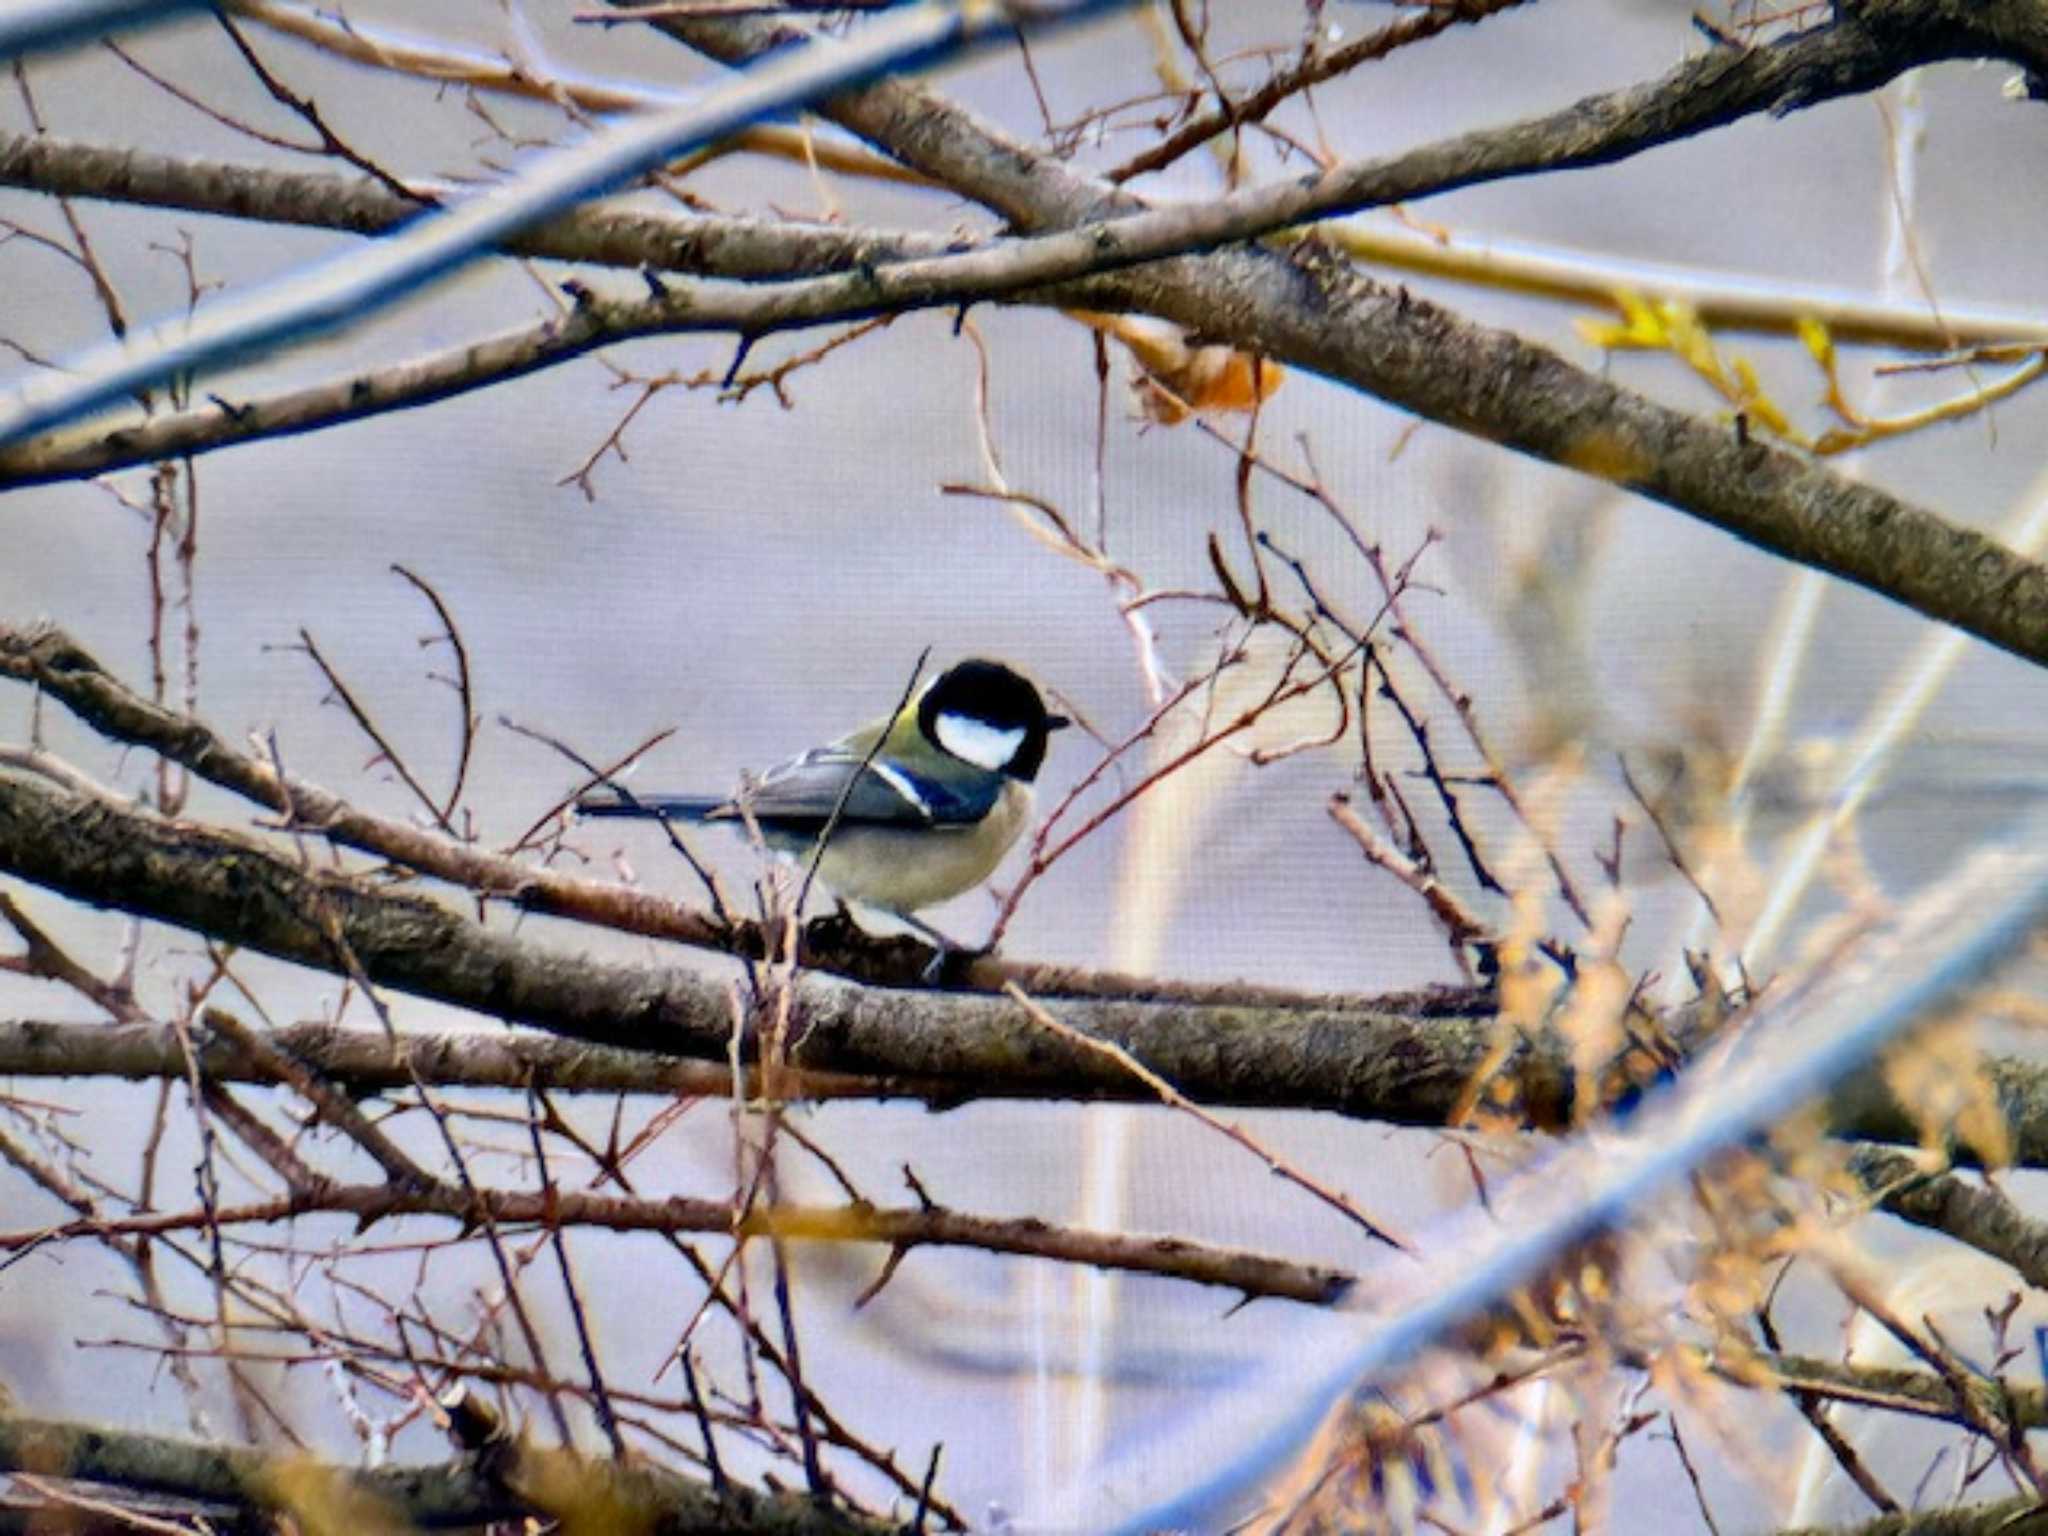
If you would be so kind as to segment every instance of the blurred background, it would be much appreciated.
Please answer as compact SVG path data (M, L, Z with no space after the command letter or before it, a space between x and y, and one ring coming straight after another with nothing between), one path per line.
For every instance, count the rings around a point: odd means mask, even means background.
M1146 416L1121 346L1099 391L1094 331L1049 309L912 314L738 400L711 387L661 389L606 446L647 378L725 375L729 338L649 340L451 401L196 460L196 709L231 739L261 732L290 771L394 817L416 810L303 653L305 630L416 769L445 784L458 721L431 613L395 564L431 583L461 627L483 717L469 801L486 844L508 843L580 781L574 767L504 722L537 728L604 762L664 728L634 787L714 791L890 707L919 653L1010 659L1113 742L1153 708L1117 594L1098 572L1048 549L1011 509L943 487L1004 481L1062 511L1150 589L1211 589L1210 534L1244 564L1235 474L1245 415L1167 425ZM1863 592L1812 577L1687 518L1289 372L1258 417L1260 451L1298 475L1311 463L1354 526L1398 563L1421 550L1405 612L1555 826L1554 845L1590 888L1618 813L1629 819L1625 964L1667 986L1716 934L1620 781L1620 759L1717 876L1737 952L1794 832L1838 801L1858 747L1935 637L1925 621ZM943 1428L945 1492L970 1517L1025 1529L1091 1530L1183 1485L1243 1437L1350 1325L1344 1318L993 1256L917 1253L870 1306L851 1307L883 1256L820 1246L797 1255L811 1382L861 1434L918 1468ZM1608 168L1478 187L1360 223L1558 259L1649 294L1677 268L1717 292L1820 286L1915 312L2038 312L2048 145L1995 70L1954 65L1912 76L1878 96L1745 123ZM1259 769L1229 750L1092 836L1029 892L1004 940L1008 956L1349 992L1458 980L1452 957L1415 895L1365 861L1325 808L1357 770L1350 742ZM798 1115L874 1199L898 1200L905 1163L949 1206L1201 1238L1361 1266L1380 1254L1323 1208L1187 1118L1128 1108L982 1104L948 1112L842 1104ZM1526 4L1325 84L1272 119L1289 139L1342 158L1380 155L1653 77L1706 45L1683 5ZM1855 823L1873 880L1905 897L1987 842L2039 796L2048 716L2037 671L1971 641L1900 739ZM49 133L263 164L306 164L197 108L302 139L211 19L197 17L27 65ZM0 494L0 619L52 618L131 685L150 676L148 474ZM184 1427L189 1417L113 1262L77 1246L0 1270L0 1380L33 1411ZM262 55L356 150L405 177L485 179L583 131L555 107L357 66L249 24ZM1029 141L1065 124L1077 164L1107 167L1149 142L1163 113L1156 15L1119 20L938 72L934 84ZM231 398L385 365L546 315L565 277L626 294L633 274L493 260L329 338L204 381ZM190 279L240 289L357 248L341 235L82 202L74 207L131 318L183 310ZM689 93L720 72L650 32L583 24L558 0L420 7L349 0L349 23L580 77ZM1964 524L2003 529L2042 499L2043 397L2029 394L1837 461ZM1463 1163L1439 1137L1306 1115L1242 1116L1275 1149L1406 1226L1470 1192ZM673 179L708 208L895 228L987 230L988 217L941 194L732 154ZM79 266L32 236L64 228L49 198L0 191L0 325L16 380L101 341L106 317ZM581 1272L613 1377L648 1389L701 1296L649 1238L616 1239ZM1670 351L1605 353L1575 325L1613 312L1406 272L1396 279L1690 411L1727 407ZM1248 85L1318 25L1336 35L1385 25L1393 7L1249 0L1210 11L1210 55ZM1343 529L1313 500L1254 476L1258 524L1362 618L1378 590ZM639 1167L657 1187L723 1196L733 1177L729 1105L684 1105ZM142 1155L153 1088L34 1086L79 1112L80 1158L119 1183ZM396 1250L352 1269L457 1317L495 1282L485 1261ZM690 876L652 830L576 828L568 865L694 897ZM1726 332L1717 338L1801 424L1824 429L1823 377L1796 339ZM1794 1482L1705 1447L1705 1498L1730 1531L1782 1523ZM306 1434L346 1453L350 1437L331 1377L303 1361L256 1367ZM236 972L274 1020L333 1014L336 982L243 956ZM1150 610L1165 666L1186 677L1214 660L1218 610L1168 602ZM1666 1446L1631 1442L1617 1474L1636 1507L1697 1519ZM1878 414L1964 391L1962 374L1875 378L1871 351L1845 361L1849 388ZM110 782L142 792L154 770L43 709L43 739ZM128 925L15 887L35 918L84 953L114 956ZM171 1009L197 941L152 929L137 972L146 1001ZM1133 187L1159 199L1213 196L1226 170L1201 154ZM0 975L0 1013L89 1018L80 999ZM1758 956L1768 970L1842 900L1823 881ZM1246 135L1241 175L1293 175L1310 162L1274 137ZM1100 753L1069 733L1040 783L1054 805ZM928 917L964 940L986 933L996 904L979 891ZM738 838L692 843L742 893L760 866ZM5 1226L50 1219L57 1207L0 1170ZM1798 1317L1816 1354L1835 1349L1840 1306L1817 1294ZM645 941L576 931L577 947L716 966ZM818 346L826 333L768 338L744 362L761 370ZM318 1264L250 1253L280 1287L325 1285ZM1478 770L1441 698L1425 699L1449 763ZM1730 853L1727 789L1748 752L1747 823ZM1476 791L1471 814L1512 863L1513 825ZM25 690L0 691L0 735L37 729ZM188 810L247 825L249 808L197 789ZM823 1173L789 1160L786 1192L831 1199ZM475 1022L406 998L404 1028ZM423 1422L395 1445L399 1460L440 1455ZM1276 743L1328 727L1308 709L1271 727ZM1505 925L1505 911L1448 862L1445 878ZM13 85L0 89L0 129L32 126ZM1867 1241L1912 1250L1875 1221Z

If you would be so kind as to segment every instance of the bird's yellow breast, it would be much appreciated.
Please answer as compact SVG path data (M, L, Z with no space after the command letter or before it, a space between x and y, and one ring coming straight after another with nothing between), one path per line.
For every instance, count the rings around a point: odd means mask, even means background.
M819 865L819 877L841 897L902 914L947 901L988 879L1030 821L1034 797L1029 786L1013 780L1004 785L994 808L977 825L923 829L845 825L834 834Z

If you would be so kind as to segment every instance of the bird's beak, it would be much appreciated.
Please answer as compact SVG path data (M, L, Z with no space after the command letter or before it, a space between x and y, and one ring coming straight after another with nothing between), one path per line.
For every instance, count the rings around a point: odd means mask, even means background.
M1074 722L1068 717L1060 714L1048 714L1045 721L1045 729L1049 732L1060 730L1070 727Z

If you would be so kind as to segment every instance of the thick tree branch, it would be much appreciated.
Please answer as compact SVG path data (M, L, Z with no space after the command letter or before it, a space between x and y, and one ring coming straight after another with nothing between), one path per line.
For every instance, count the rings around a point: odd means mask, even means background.
M471 1010L595 1043L724 1062L732 1028L729 997L715 978L679 968L608 963L493 931L420 896L382 891L332 871L304 869L250 839L113 805L34 781L0 776L0 869L83 900L204 932L225 942ZM1062 1022L1126 1049L1198 1103L1325 1110L1398 1124L1442 1126L1496 1047L1497 1024L1490 1016L1425 1014L1342 1000L1318 1007L1067 999L1056 1005ZM793 1067L883 1080L876 1088L943 1104L987 1096L1150 1101L1152 1094L1111 1058L1043 1030L1022 1007L1002 997L879 990L807 975L796 983ZM1539 1127L1569 1123L1576 1081L1563 1042L1549 1039L1519 1045L1499 1071ZM1992 1061L1985 1066L2007 1110L2017 1164L2048 1167L2048 1073L2020 1062ZM1840 1084L1830 1112L1840 1134L1913 1143L1921 1133L1872 1069ZM126 1052L142 1037L108 1037Z
M2048 339L2048 325L2026 311L1944 303L1938 318L1913 305L1853 297L1843 289L1713 282L1695 270L1602 259L1588 252L1505 252L1463 240L1449 244L1404 225L1345 226L1338 242L1374 270L1390 267L1593 306L1610 305L1615 291L1632 287L1680 296L1707 325L1793 334L1800 319L1820 318L1837 339L1941 350L1967 344ZM500 251L576 263L744 280L787 279L975 249L993 237L722 215L645 207L622 200L599 200L566 211L501 243ZM0 134L0 184L60 197L97 199L373 236L404 222L413 206L377 182L358 177L30 135ZM1440 28L1457 8L1447 5L1393 25ZM457 195L461 188L415 178L412 185L436 196ZM1241 114L1255 104L1241 97L1234 105Z
M1953 1383L1932 1372L1914 1369L1847 1365L1809 1357L1764 1355L1721 1373L1733 1384L1751 1386L1769 1384L1787 1392L1795 1389L1844 1404L1936 1418L1973 1429L1990 1423L2022 1436L2048 1424L2048 1406L2039 1387L2015 1387L1966 1371ZM1784 1536L2008 1536L2040 1527L2038 1501L2029 1497L1988 1503L1887 1514L1857 1526L1803 1528ZM1974 1399L1966 1406L1958 1397L1965 1391Z
M30 780L0 776L0 869L86 901L208 933L229 943L388 987L599 1043L723 1061L733 1025L729 997L716 978L679 968L608 963L490 930L419 896L386 892L330 870L305 870L247 837L137 812ZM1276 1007L1069 1000L1059 1005L1064 1021L1127 1047L1191 1096L1206 1103L1325 1107L1408 1123L1439 1123L1488 1045L1491 1021L1394 1013L1363 1006ZM880 991L805 976L796 987L798 1030L789 1060L806 1069L950 1080L965 1094L1142 1098L1144 1089L1100 1054L1047 1035L1019 1005L1001 997ZM1557 1114L1566 1099L1563 1058L1532 1062L1531 1099Z
M524 1092L528 1086L555 1093L623 1093L726 1098L736 1093L733 1074L724 1063L603 1045L545 1034L476 1030L387 1034L313 1020L266 1031L264 1039L293 1059L356 1096L408 1091L418 1085ZM279 1071L243 1050L225 1033L149 1021L89 1024L51 1020L0 1019L0 1076L184 1081L194 1071L203 1082L280 1086L286 1081ZM958 1086L939 1080L859 1076L783 1067L775 1078L780 1097L805 1101L908 1099L941 1105L959 1102ZM740 1094L760 1085L742 1081Z
M1254 256L1217 258L1190 282L1144 274L1127 279L1132 297L1151 294L1153 308L1188 325L1208 321L1207 335L1232 342L1255 332L1272 355L1349 381L1437 421L1604 479L1696 516L1769 552L1830 572L2036 663L2048 662L2048 566L2023 558L1996 539L1836 473L1806 456L1638 396L1506 332L1473 326L1401 289L1379 284L1338 259L1306 250L1299 262L1285 270ZM1232 317L1259 316L1241 327Z
M372 179L77 142L51 136L0 133L0 184L62 197L96 199L372 236L386 232L419 215L419 206ZM653 210L601 199L566 211L506 238L496 249L515 255L631 268L648 267L714 277L757 278L834 271L962 248L962 241L912 231L878 232L832 225ZM454 186L419 180L418 190L441 198L462 195Z
M1985 1055L1977 1066L1997 1101L2006 1124L2017 1138L2011 1149L2015 1166L2048 1168L2048 1069L2021 1058ZM1901 1146L1917 1146L1924 1140L1924 1128L1892 1094L1880 1070L1863 1071L1837 1085L1830 1100L1831 1123L1842 1135ZM1915 1220L1908 1207L1926 1214L1932 1206L1908 1200L1894 1214ZM1958 1166L1970 1166L1970 1158L1960 1147L1951 1150ZM1947 1201L1946 1188L1936 1190L1935 1200Z
M2035 1536L2043 1527L2040 1507L2032 1496L2020 1496L1987 1503L1886 1514L1856 1525L1802 1528L1783 1532L1780 1536Z
M369 1472L239 1447L132 1432L100 1425L0 1415L0 1472L22 1472L180 1498L229 1509L290 1515L300 1507L325 1519L383 1517L394 1528L436 1529L474 1526L537 1515L552 1521L607 1509L632 1528L682 1536L686 1533L773 1533L777 1536L844 1536L898 1531L899 1526L854 1515L796 1492L756 1493L729 1483L717 1488L645 1463L592 1462L567 1452L517 1445L473 1462L389 1467Z
M975 300L1003 298L1038 282L1033 265L1018 258L1044 256L1043 250L999 247L952 257L933 257L766 286L675 280L656 281L651 296L607 299L579 283L570 286L575 305L558 318L510 329L448 350L278 394L238 401L215 395L208 405L118 424L89 423L0 447L0 490L101 473L117 468L320 428L445 399L559 365L606 346L658 334L731 333L751 338L780 331ZM1100 298L1083 286L1047 288L1043 300L1086 306ZM1086 258L1064 265L1092 266Z
M1854 1149L1849 1168L1878 1199L1881 1208L1905 1221L1946 1234L2010 1266L2018 1277L2031 1287L2048 1288L2048 1224L2030 1218L1997 1189L1974 1184L1952 1173L1929 1173L1910 1156L1890 1147L1868 1145Z
M636 302L582 305L569 320L525 327L429 357L271 397L215 404L119 426L70 429L0 451L0 486L39 483L294 432L426 403L560 363L609 342L677 330L735 330L747 335L925 305L1012 296L1024 289L1266 232L1294 223L1509 175L1622 157L1687 129L1683 109L1710 86L1755 111L1777 99L1789 77L1825 71L1845 32L1833 27L1804 54L1724 50L1648 86L1596 98L1548 118L1457 137L1389 159L1349 163L1309 178L1257 187L1208 203L1157 210L1047 160L1052 199L1023 203L990 180L988 146L1032 155L946 104L976 163L940 160L938 169L971 176L964 188L1027 228L1092 218L1098 224L1046 240L1003 242L931 264L947 242L899 234L846 235L802 226L594 209L572 211L504 245L523 253L738 278L857 269L849 280L787 284L775 292L738 295L693 286ZM112 198L368 233L389 230L418 210L377 183L22 137L0 141L0 181L61 195ZM692 21L691 34L795 37L795 32L754 24ZM1085 291L1040 294L1041 299L1100 307L1130 299ZM887 82L862 96L899 92L930 106L940 99ZM1731 55L1745 63L1766 57L1780 68L1726 70ZM880 274L882 260L914 262L912 270Z
M1915 1368L1854 1365L1817 1357L1760 1353L1726 1365L1723 1378L1738 1385L1807 1390L1834 1402L1904 1412L1961 1423L1967 1421L1950 1383L1930 1371ZM2027 1432L2048 1425L2048 1396L2039 1388L2002 1388L1983 1376L1965 1377L1964 1386L1979 1394L1992 1416L2006 1420Z

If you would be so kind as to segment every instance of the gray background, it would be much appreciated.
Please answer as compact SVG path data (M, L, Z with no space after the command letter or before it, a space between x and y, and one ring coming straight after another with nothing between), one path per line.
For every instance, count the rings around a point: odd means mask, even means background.
M272 730L290 769L390 815L412 810L292 643L306 625L432 784L446 782L454 724L419 598L388 572L397 561L432 581L461 620L485 714L541 726L602 759L663 726L679 727L636 783L714 789L889 705L919 650L1011 658L1115 736L1146 713L1128 639L1099 577L1043 552L998 508L936 489L982 476L972 415L977 355L937 314L913 316L791 381L796 409L671 389L640 414L589 500L564 484L632 398L589 360L461 400L201 460L201 712L229 735ZM1590 768L1564 842L1584 880L1617 800L1611 754L1740 750L1764 636L1791 572L1711 529L1463 439L1298 374L1268 406L1261 441L1282 458L1301 433L1354 518L1396 554L1441 529L1413 614L1518 764L1560 718L1582 733ZM818 1250L801 1256L812 1379L867 1434L917 1466L942 1428L948 1490L972 1514L997 1504L1027 1523L1086 1528L1210 1465L1342 1322L1001 1259L918 1254L866 1312L847 1309L879 1255ZM1450 979L1445 952L1413 899L1364 865L1322 809L1351 767L1337 753L1219 775L1208 804L1183 819L1184 865L1140 857L1142 823L1126 817L1057 869L1026 904L1008 943L1014 955L1353 990ZM1458 232L1697 266L1727 278L1880 288L1890 192L1886 119L1869 99L1737 127L1609 169L1457 193L1414 210ZM1361 1264L1377 1256L1318 1207L1191 1122L1144 1111L978 1107L945 1114L846 1106L804 1116L877 1199L896 1199L907 1160L940 1200L972 1210L1160 1230ZM1681 5L1546 5L1503 15L1330 86L1280 120L1350 156L1384 152L1652 76L1699 45ZM1943 302L2025 308L2042 289L2040 109L2002 101L1999 71L1952 67L1927 75L1914 222L1921 260ZM2043 718L2038 674L1975 645L1866 830L1879 873L1904 892L1986 837L2029 795ZM79 1245L0 1271L0 1375L29 1408L180 1426L184 1411L147 1353L88 1345L151 1334L108 1293L125 1279ZM131 682L145 679L143 521L97 485L66 485L0 497L0 615L54 618ZM1091 505L1096 401L1087 333L1047 312L983 309L997 439L1011 483L1079 514ZM1190 428L1143 428L1118 387L1105 457L1113 552L1157 587L1207 584L1204 535L1233 536L1232 457ZM465 175L507 155L452 93L331 66L257 32L258 43L355 145L405 173ZM338 337L235 372L215 388L252 392L443 347L542 312L532 279L503 263L469 273ZM1871 452L1864 473L1961 521L1991 526L2040 470L2041 399L2024 395L1991 416ZM85 205L88 228L135 315L181 305L183 274L147 243L188 228L205 276L248 284L350 246L318 234ZM85 50L33 71L53 132L185 152L282 162ZM1388 1217L1412 1223L1464 1184L1432 1139L1305 1117L1247 1116L1270 1142ZM1831 589L1792 730L1821 749L1854 727L1923 631L1910 615L1843 586ZM581 1250L614 1379L642 1383L697 1299L644 1239ZM0 246L0 330L47 357L76 353L103 333L79 273L27 240ZM1717 405L1668 357L1599 357L1557 305L1444 288L1446 300L1693 410ZM511 837L573 781L547 752L487 722L473 773L486 842ZM1149 53L1127 25L1036 49L1055 114L1149 90ZM713 77L665 42L574 27L551 2L527 8L534 35L560 65L690 87ZM213 101L290 132L207 23L185 22L132 41L136 54ZM722 1195L731 1173L726 1110L688 1111L641 1169L661 1186ZM693 175L691 190L731 210L826 211L804 171L748 158ZM1319 513L1267 486L1261 519L1360 606L1371 587ZM1670 971L1692 910L1678 882L1639 859L1631 963ZM131 1170L148 1090L77 1091L96 1165ZM1038 120L1013 55L943 74L944 86L1026 135ZM576 838L592 862L682 892L688 882L654 836L606 827ZM973 213L926 193L841 186L848 219L945 229ZM350 5L351 17L503 46L497 8ZM1709 1493L1726 1529L1757 1529L1777 1499L1751 1466L1711 1456ZM242 966L280 1019L331 1009L333 985L252 960ZM642 373L725 368L728 343L685 339L620 347L615 360ZM1730 338L1802 412L1821 386L1793 346ZM1632 1444L1623 1487L1689 1511L1667 1446ZM122 925L29 892L31 911L90 953L107 954ZM1219 10L1219 29L1291 44L1302 12L1279 0ZM1548 558L1577 593L1576 629L1543 628L1527 577ZM193 945L157 934L146 949L145 999L168 1008ZM345 1447L326 1378L296 1370L279 1394ZM1169 662L1199 666L1212 621L1197 609L1161 621ZM126 786L147 775L53 718L49 739ZM65 994L0 977L6 1013L88 1016ZM427 1285L452 1316L485 1275L442 1259ZM55 1214L17 1178L0 1177L0 1213L11 1228ZM501 121L559 139L572 131L542 108L493 102ZM1213 191L1214 162L1194 156L1148 192ZM992 908L978 892L935 915L951 932L979 934ZM1061 741L1043 786L1056 797L1093 759ZM0 216L54 230L46 203L5 194ZM703 843L741 888L755 867L744 847ZM1380 26L1388 10L1332 3L1329 22ZM24 733L25 699L6 692L0 729ZM446 1022L433 1007L400 1002L407 1027ZM830 1188L793 1164L792 1191L827 1198ZM244 821L245 809L199 794L193 808ZM1815 1303L1810 1343L1827 1348L1831 1312ZM439 1454L421 1427L398 1453ZM1790 1413L1764 1444L1796 1445ZM765 342L756 364L809 343Z

